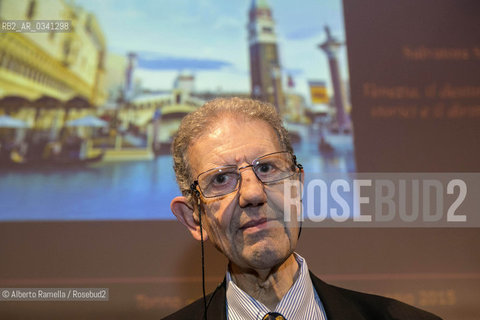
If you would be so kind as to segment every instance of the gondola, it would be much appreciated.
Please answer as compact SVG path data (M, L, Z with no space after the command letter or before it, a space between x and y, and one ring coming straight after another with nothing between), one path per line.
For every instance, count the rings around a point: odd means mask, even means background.
M0 161L0 168L16 168L39 167L53 167L57 168L62 167L68 167L85 166L91 164L100 162L104 156L104 152L103 152L93 157L89 157L81 159L79 158L54 157L47 159L20 159L17 157L3 157Z

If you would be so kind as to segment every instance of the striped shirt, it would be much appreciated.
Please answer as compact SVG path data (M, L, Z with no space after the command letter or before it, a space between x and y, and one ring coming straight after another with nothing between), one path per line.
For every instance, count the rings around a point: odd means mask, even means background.
M246 293L235 284L228 270L226 275L227 287L226 297L227 299L227 319L233 320L257 319L261 320L266 313L274 311L283 315L286 320L303 320L308 319L327 320L326 315L322 304L314 288L308 272L308 267L306 261L299 255L294 253L295 258L299 265L300 269L299 276L293 285L278 304L274 310L270 310L262 303L253 298Z

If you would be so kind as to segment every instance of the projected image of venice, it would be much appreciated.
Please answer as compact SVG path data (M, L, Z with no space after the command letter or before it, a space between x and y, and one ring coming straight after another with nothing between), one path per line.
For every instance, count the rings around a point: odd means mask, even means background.
M247 0L230 2L209 0L193 1L129 1L8 0L0 2L0 20L34 21L38 20L71 21L71 32L0 32L0 221L52 220L173 219L168 206L171 199L178 193L169 153L172 140L182 118L212 98L233 96L249 97L273 103L283 118L296 152L307 173L354 172L355 167L345 39L341 0L318 1L308 0L293 5L290 1Z

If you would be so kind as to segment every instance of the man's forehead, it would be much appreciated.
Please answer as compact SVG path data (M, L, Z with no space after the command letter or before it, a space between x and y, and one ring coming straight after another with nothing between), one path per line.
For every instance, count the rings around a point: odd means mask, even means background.
M212 130L206 133L206 136L211 139L221 139L222 135L224 131L223 128L219 127L214 127ZM199 138L202 139L202 137Z
M244 162L252 162L255 158L265 154L277 151L281 149L278 137L273 128L266 121L259 119L247 119L244 117L230 117L229 119L224 118L207 128L204 133L200 136L190 145L189 150L192 168L195 167L199 171L209 169L213 166L217 166L229 164L236 164Z
M209 125L205 127L204 132L192 143L194 144L208 139L215 140L220 140L220 143L228 143L228 140L236 140L250 132L254 131L259 133L258 137L256 137L256 140L262 140L265 136L265 131L269 132L269 138L273 138L278 142L278 138L273 127L266 121L262 119L253 118L249 118L243 115L225 114L226 115L220 116Z

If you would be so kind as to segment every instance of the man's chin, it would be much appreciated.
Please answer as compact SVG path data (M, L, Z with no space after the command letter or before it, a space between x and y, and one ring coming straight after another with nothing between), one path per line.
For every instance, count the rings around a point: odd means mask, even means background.
M280 265L290 256L291 252L288 250L277 248L274 246L267 246L261 243L257 243L259 244L252 246L245 250L243 255L249 266L254 269L260 270L271 269L276 267Z

